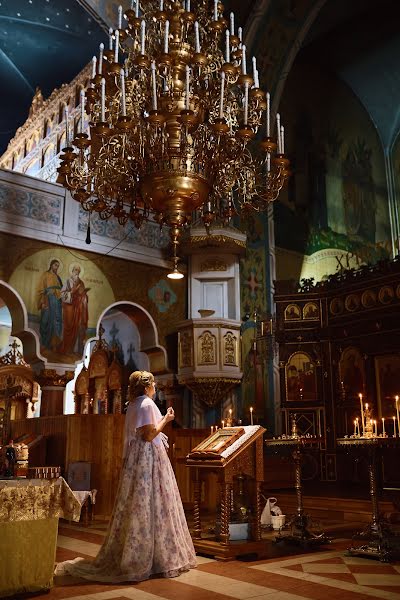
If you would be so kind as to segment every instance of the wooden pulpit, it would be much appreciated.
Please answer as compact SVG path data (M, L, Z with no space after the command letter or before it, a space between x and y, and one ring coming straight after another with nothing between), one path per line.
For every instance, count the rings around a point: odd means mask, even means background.
M229 560L241 555L254 554L261 556L266 555L266 544L261 538L261 486L263 479L263 435L265 428L258 426L228 427L217 430L204 440L187 455L186 464L191 471L194 491L194 507L193 512L194 524L192 535L196 551L209 555L221 560ZM216 474L220 490L220 502L216 509L216 525L203 532L200 511L202 483L210 473ZM238 498L245 499L246 506L237 508ZM246 535L239 534L246 530Z

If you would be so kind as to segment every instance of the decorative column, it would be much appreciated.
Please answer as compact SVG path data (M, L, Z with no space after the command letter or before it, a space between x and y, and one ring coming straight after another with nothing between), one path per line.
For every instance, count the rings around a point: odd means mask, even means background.
M74 371L66 371L62 374L58 373L55 369L43 369L36 378L41 387L42 393L41 401L40 416L55 416L63 414L63 405L64 393L67 383L73 379L74 375Z

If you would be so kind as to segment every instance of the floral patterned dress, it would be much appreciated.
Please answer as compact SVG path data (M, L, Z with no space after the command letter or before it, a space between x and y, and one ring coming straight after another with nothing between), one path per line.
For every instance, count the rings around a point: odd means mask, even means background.
M135 582L147 579L151 576L174 577L196 566L196 559L193 544L187 525L179 492L169 458L163 442L166 436L158 434L152 442L144 441L140 435L135 432L137 428L147 424L156 424L163 417L155 404L148 396L140 396L130 403L126 416L124 461L112 517L106 538L96 558L92 562L81 558L57 564L55 575L68 574L99 582Z

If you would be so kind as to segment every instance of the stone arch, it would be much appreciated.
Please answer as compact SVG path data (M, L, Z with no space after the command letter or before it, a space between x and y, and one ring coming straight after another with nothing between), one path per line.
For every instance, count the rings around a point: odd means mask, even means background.
M0 297L5 303L11 315L12 323L11 335L20 339L23 345L24 353L24 357L27 362L33 366L38 364L43 365L43 361L40 357L39 351L40 347L38 336L28 325L28 313L21 297L16 290L3 280L0 280Z
M110 305L103 311L99 317L96 330L98 330L102 320L111 309L115 309L119 310L131 319L135 324L139 330L141 346L139 350L147 355L149 360L149 367L151 372L155 374L160 374L169 372L168 365L167 353L165 348L159 344L157 327L152 317L147 310L138 304L130 301L119 301Z

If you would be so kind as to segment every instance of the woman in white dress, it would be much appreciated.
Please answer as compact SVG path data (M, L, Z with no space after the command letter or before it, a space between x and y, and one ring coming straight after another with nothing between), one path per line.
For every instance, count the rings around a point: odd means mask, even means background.
M129 405L126 415L124 457L118 490L109 529L103 545L93 562L79 558L56 565L56 575L68 574L99 582L135 582L145 580L152 576L173 577L196 566L195 552L187 524L177 484L165 446L166 438L162 431L166 424L175 418L173 408L169 408L163 417L152 399L155 394L154 375L145 371L134 371L129 378Z

